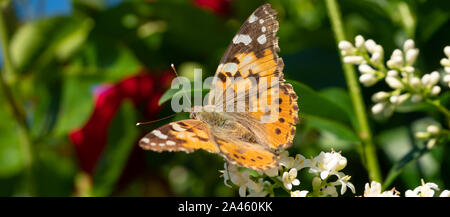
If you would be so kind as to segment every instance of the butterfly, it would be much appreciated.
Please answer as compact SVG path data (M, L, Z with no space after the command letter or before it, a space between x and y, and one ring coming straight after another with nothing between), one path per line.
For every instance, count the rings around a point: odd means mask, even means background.
M268 4L264 4L254 11L237 32L222 58L214 76L214 84L211 89L207 104L204 111L191 111L190 115L191 119L178 121L167 124L146 134L139 142L140 147L146 150L159 151L183 151L189 153L200 149L223 156L230 163L256 170L266 170L278 166L279 157L278 152L291 146L295 134L298 121L298 113L297 96L292 86L283 79L283 61L278 55L279 50L277 33L279 26L276 16L277 12ZM225 93L230 93L235 96L247 96L239 103L245 108L244 112L230 112L222 110L229 105L230 99ZM251 94L249 88L263 86L262 91ZM258 103L262 98L269 99L266 103ZM232 97L231 101L236 103L239 97ZM243 88L236 88L240 83Z

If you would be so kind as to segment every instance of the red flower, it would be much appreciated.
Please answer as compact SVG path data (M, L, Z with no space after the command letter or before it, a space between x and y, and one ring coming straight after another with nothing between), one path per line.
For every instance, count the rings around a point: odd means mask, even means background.
M172 73L168 71L158 76L152 75L143 70L137 75L127 78L114 85L101 85L94 90L94 95L96 95L96 99L94 111L87 123L80 129L76 129L69 133L69 137L75 147L80 163L81 168L88 173L92 173L99 158L107 142L107 136L108 128L123 100L130 99L136 107L141 107L145 108L143 112L144 117L148 119L153 119L157 114L159 110L158 101L164 91L170 86L170 82L173 77Z
M212 11L212 12L222 16L228 16L231 10L231 0L193 0L193 3L199 7L204 9Z

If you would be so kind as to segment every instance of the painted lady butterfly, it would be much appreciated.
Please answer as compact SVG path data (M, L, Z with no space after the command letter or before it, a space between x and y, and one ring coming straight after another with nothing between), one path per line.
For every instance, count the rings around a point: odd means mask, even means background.
M277 12L271 8L270 4L265 4L256 9L246 21L239 30L226 51L215 74L216 82L210 92L225 92L231 90L238 96L242 90L234 88L233 84L246 82L252 78L259 82L263 78L277 80L276 85L270 85L265 91L249 97L244 103L247 108L264 95L274 100L255 110L245 112L191 111L191 119L169 123L149 133L140 140L139 144L144 150L163 151L184 151L188 153L200 149L222 155L228 162L256 170L265 170L278 166L278 157L277 150L288 148L292 143L296 130L295 126L298 122L298 112L297 97L291 85L284 82L282 70L284 66L282 59L276 54L279 50L278 43L278 37L275 36L279 26L276 16ZM204 107L214 107L227 104L226 97L209 97L209 104ZM261 120L268 116L276 120L269 122ZM234 78L235 82L231 84L227 78Z

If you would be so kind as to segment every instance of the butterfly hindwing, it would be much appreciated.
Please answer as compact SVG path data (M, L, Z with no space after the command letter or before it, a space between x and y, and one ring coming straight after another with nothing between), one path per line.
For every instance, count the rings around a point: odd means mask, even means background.
M189 119L170 123L150 132L139 141L139 145L145 150L162 151L180 151L191 152L200 149L202 149L212 153L218 153L218 149L215 143L210 138L208 126L200 120Z
M214 136L214 140L219 148L221 154L228 162L256 170L266 170L277 166L278 160L278 156L271 151L261 146L242 141L232 139L223 137Z

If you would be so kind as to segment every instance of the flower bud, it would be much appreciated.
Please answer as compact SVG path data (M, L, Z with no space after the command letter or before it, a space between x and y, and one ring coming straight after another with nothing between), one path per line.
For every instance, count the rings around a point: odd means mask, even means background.
M364 42L365 44L365 40L361 35L357 35L355 38L355 46L359 49L363 48Z
M359 77L359 81L365 86L370 86L374 85L377 81L377 80L374 74L363 74Z
M360 64L364 62L364 58L360 56L345 56L343 59L344 62L349 64L353 64L355 65Z
M444 49L444 52L446 56L450 58L450 46L446 46Z
M444 71L447 73L450 73L450 67L444 67Z
M378 103L374 105L371 109L372 113L375 114L380 114L384 109L386 104L384 103Z
M376 49L377 44L371 39L370 39L366 41L365 44L366 49L370 52L368 53L374 53Z
M448 74L444 76L443 81L447 83L450 83L450 74Z
M343 40L345 41L340 41L338 45L339 49L343 50L344 51L348 51L353 49L354 48L352 44L350 42Z
M426 132L416 132L415 135L416 138L421 139L426 139L430 137L430 133Z
M395 70L390 70L387 72L387 76L395 77L398 76L398 72Z
M440 62L441 65L445 67L445 66L448 67L450 66L450 59L444 58L442 58Z
M373 53L371 57L371 61L374 63L380 63L381 61L382 54L380 52L376 52L374 53Z
M430 75L430 79L429 83L430 85L434 85L438 83L440 78L440 73L436 71L432 72Z
M402 89L404 87L402 83L395 77L391 76L387 76L385 79L386 82L391 88L396 89Z
M428 130L426 131L433 135L435 135L439 134L440 130L440 127L436 125L429 125L426 130Z
M319 191L321 187L322 183L322 182L321 178L320 178L316 176L316 177L313 178L312 183L313 191Z
M405 52L409 50L414 48L415 46L415 44L413 40L411 39L409 39L405 41L403 45L403 49Z
M366 64L360 64L358 68L361 73L367 73L374 74L376 72L373 68Z
M413 65L415 62L419 53L419 50L417 49L411 49L406 52L406 64L409 65Z
M345 168L347 164L347 159L345 157L341 157L338 162L338 164L336 168L336 171L339 171Z
M382 91L375 93L372 97L372 101L375 102L379 102L383 101L389 97L390 95L389 93Z
M430 93L435 96L439 94L441 91L441 87L436 85L432 87Z

